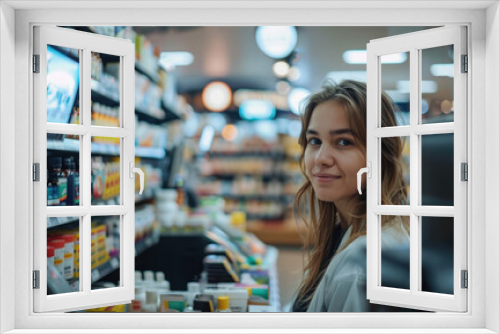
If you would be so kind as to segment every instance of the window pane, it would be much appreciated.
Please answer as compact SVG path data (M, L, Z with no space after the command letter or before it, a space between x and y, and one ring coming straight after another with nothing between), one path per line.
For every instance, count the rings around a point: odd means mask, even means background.
M80 289L78 277L79 277L79 247L80 217L49 217L47 220L47 295L65 293L79 291Z
M91 205L120 205L120 185L121 181L120 168L120 164L121 138L99 137L92 137L91 152L92 150L92 178L91 182L92 196Z
M449 294L454 294L453 282L454 270L453 260L454 242L454 219L451 217L422 217L421 219L422 229L421 227L422 235L422 291Z
M421 88L422 94L422 124L430 123L453 122L454 120L453 104L454 100L453 90L454 84L454 49L452 45L421 50L421 64L422 74L421 72L422 82Z
M437 135L426 135L421 137L421 142L422 148L421 152L422 184L422 190L421 201L422 205L454 206L454 200L454 134L439 134Z
M410 220L408 216L380 216L380 220L382 234L381 243L381 286L403 289L410 289L410 245L409 238Z
M46 195L47 201L47 206L76 206L80 205L80 188L79 184L80 156L80 136L56 134L47 134L47 191Z
M384 90L394 103L393 107L396 109L395 119L393 118L392 113L384 114L384 105L382 102L381 127L390 126L396 126L409 125L410 99L410 53L408 52L394 54L381 56L381 82L383 90Z
M409 195L410 187L410 137L388 137L386 138L381 138L381 145L382 163L381 170L382 174L381 201L382 205L408 205L410 197ZM400 155L399 164L395 164L392 159Z
M94 216L91 220L92 224L91 231L91 268L92 290L115 287L119 286L120 276L120 216Z
M79 105L78 101L80 76L80 62L78 50L49 45L47 47L47 122L58 123L63 123L80 124Z
M101 126L120 127L120 57L99 53L91 52L91 63L92 61L91 73L92 109L91 124L95 126Z

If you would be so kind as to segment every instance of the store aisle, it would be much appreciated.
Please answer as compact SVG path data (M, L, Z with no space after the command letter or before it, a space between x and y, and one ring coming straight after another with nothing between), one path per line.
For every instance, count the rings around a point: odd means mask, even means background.
M278 259L278 275L280 290L280 300L284 312L286 310L286 306L291 302L302 278L303 258L303 252L301 247L290 247L282 246L278 248L279 252Z

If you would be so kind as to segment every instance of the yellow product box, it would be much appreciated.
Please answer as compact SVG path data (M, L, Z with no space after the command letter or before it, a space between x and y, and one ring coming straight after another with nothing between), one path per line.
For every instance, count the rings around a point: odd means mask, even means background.
M97 227L97 255L98 261L97 259L98 265L100 265L109 260L109 253L107 252L106 241L106 225L101 225Z
M91 230L91 268L93 269L98 266L98 234L97 229L98 228L94 227Z

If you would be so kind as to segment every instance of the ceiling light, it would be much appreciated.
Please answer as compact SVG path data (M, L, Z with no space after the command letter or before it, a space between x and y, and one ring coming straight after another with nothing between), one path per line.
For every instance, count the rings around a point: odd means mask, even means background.
M362 82L366 82L367 74L366 76L366 71L332 71L327 74L326 78L329 79L333 80L334 82L339 83L343 81L344 80L353 80Z
M427 81L423 80L425 81L421 81L421 93L423 94L436 93L438 89L438 84L434 81ZM410 83L409 79L404 81L397 81L397 90L401 93L410 93Z
M192 53L179 51L180 52L161 52L159 59L159 65L168 70L172 69L178 66L186 66L192 64L194 60L194 57Z
M238 131L236 126L232 124L227 124L222 130L221 134L223 138L224 139L228 141L234 141L238 135Z
M298 37L296 28L293 26L261 26L256 29L256 35L255 35L257 44L263 53L272 58L279 59L285 58L292 52L296 45Z
M348 50L343 53L343 59L345 63L352 64L367 64L367 50ZM404 63L407 59L407 53L397 53L393 54L381 56L381 64L397 64Z
M204 105L207 109L211 111L218 112L222 111L226 109L230 106L232 95L231 88L225 83L216 81L210 83L203 89L202 94L202 100Z
M298 115L299 115L303 107L303 102L304 104L305 100L311 93L310 91L304 88L295 88L293 89L292 89L288 97L288 102L290 110L294 113Z
M289 73L290 69L290 65L284 61L279 61L273 64L273 72L278 78L282 78L286 77Z
M434 64L430 66L431 75L435 76L443 76L454 77L454 64Z
M274 106L271 101L261 100L246 100L240 105L239 110L239 114L242 119L250 120L254 120L271 119L275 117L276 111Z

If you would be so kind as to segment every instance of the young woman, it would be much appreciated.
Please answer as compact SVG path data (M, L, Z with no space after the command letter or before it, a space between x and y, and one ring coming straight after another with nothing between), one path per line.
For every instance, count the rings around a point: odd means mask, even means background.
M293 311L328 312L364 312L372 310L366 296L366 182L365 174L362 183L363 194L359 195L357 188L357 172L366 165L366 84L354 81L344 81L337 85L329 83L319 92L309 97L302 118L302 131L298 140L302 150L299 160L302 172L306 180L297 193L295 200L295 209L308 228L304 241L306 260L304 275L293 306ZM382 140L382 173L381 202L386 205L407 204L406 184L403 177L402 142L398 136ZM382 216L382 247L396 247L400 245L409 245L409 225L407 217ZM396 126L395 106L387 95L382 94L382 126Z

